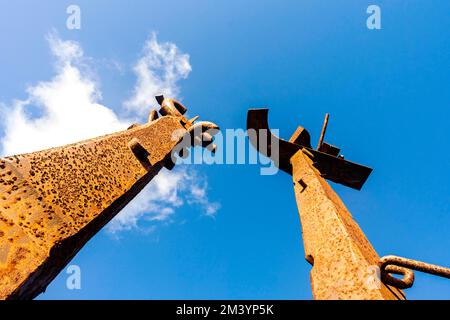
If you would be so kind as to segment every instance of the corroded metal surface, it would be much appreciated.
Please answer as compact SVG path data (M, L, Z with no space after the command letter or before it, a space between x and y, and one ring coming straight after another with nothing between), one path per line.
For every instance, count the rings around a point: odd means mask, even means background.
M311 273L311 282L314 299L405 299L403 292L393 287L384 284L380 281L378 264L379 257L341 200L325 180L325 178L360 190L372 169L337 158L338 148L326 144L330 153L313 150L310 145L310 135L304 128L299 127L289 141L278 138L270 132L267 119L267 108L258 110L249 110L247 122L248 128L257 130L257 135L249 135L252 144L262 153L272 158L276 165L292 176L294 184L294 190L300 216L306 260L313 266ZM274 142L278 144L279 152L274 154L272 146ZM266 149L261 139L264 135L268 140ZM325 131L324 129L319 148L323 150L323 138Z
M0 299L31 299L43 291L49 283L85 244L94 235L108 222L165 166L170 168L174 164L171 155L172 151L193 124L180 114L174 115L167 113L159 119L153 111L149 118L150 122L143 125L134 125L129 130L49 150L0 159Z
M311 159L304 152L300 151L292 157L294 189L300 217L306 260L312 264L311 281L314 299L403 299L404 295L398 290L381 283L377 275L377 269L379 257L341 200L325 180L321 176L319 171L314 167Z

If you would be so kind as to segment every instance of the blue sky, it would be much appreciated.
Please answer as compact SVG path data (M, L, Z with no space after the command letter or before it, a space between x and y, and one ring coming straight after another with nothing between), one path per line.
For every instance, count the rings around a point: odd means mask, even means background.
M0 15L0 39L3 45L0 57L0 101L7 106L15 99L27 99L27 87L52 79L55 73L54 62L46 37L53 32L61 39L77 41L88 58L102 94L101 103L120 115L125 114L123 102L131 97L136 81L133 66L140 57L144 43L155 31L159 41L172 43L189 56L192 69L188 77L178 82L180 99L196 114L218 123L223 128L245 128L247 108L269 107L271 128L280 128L280 135L287 139L298 125L306 126L316 142L325 112L331 113L326 141L341 147L347 159L373 167L374 171L361 192L333 185L380 255L394 254L447 266L450 262L449 150L450 82L450 2L446 1L264 1L57 1L18 1L3 3ZM73 260L82 269L82 290L66 290L67 275L64 270L39 299L87 299L208 299L233 298L310 299L309 264L304 260L299 220L290 177L282 172L272 176L261 176L258 165L195 166L195 171L207 181L208 201L220 202L220 208L213 218L205 215L202 206L185 204L176 208L171 220L158 224L150 231L136 227L113 235L106 229L92 239ZM450 299L450 286L447 280L416 273L416 283L406 292L408 299ZM72 3L81 6L82 30L67 30L65 9ZM370 3L380 5L382 13L382 30L368 30L366 9ZM38 117L37 109L29 112Z

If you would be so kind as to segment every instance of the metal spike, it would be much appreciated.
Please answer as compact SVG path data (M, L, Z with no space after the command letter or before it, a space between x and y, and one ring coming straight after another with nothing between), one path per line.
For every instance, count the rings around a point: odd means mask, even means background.
M164 100L164 96L162 95L158 95L156 96L155 97L155 98L159 105L163 105L162 104Z

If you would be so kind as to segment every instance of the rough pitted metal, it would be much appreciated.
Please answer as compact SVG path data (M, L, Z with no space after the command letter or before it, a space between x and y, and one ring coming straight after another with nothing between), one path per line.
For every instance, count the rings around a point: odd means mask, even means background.
M404 294L399 290L381 283L377 274L379 257L352 216L338 196L329 185L314 166L312 161L305 152L299 151L291 159L293 170L294 189L300 217L306 259L313 265L310 276L314 299L405 299Z
M159 171L169 159L171 151L179 141L171 136L176 129L183 135L187 132L179 117L165 116L144 125L135 126L129 130L62 147L47 150L39 152L0 159L0 299L29 299L44 291L49 282L56 276L90 238L119 212ZM148 151L150 167L144 167L127 145L134 138L138 139L139 143Z
M322 142L328 118L326 116L319 145L323 151L312 150L310 144L310 136L306 129L299 127L289 141L283 140L271 133L268 124L268 109L252 109L248 111L247 128L254 129L256 134L248 135L251 142L260 153L270 157L279 168L292 175L295 194L301 222L306 260L313 265L311 276L312 291L314 299L405 299L403 292L380 282L379 257L341 200L325 180L328 179L359 190L366 180L372 169L338 158L339 149L328 144L326 146L327 150L322 149L326 145ZM334 179L329 179L331 173Z

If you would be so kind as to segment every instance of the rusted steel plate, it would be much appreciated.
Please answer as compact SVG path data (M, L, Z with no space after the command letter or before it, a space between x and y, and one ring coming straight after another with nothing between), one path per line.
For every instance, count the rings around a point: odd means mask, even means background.
M334 148L331 154L315 150L311 148L309 135L305 129L299 127L291 139L287 141L276 136L271 133L268 124L268 109L249 109L247 117L247 128L255 130L256 135L250 135L250 141L254 147L266 156L270 157L280 169L291 175L292 173L292 166L290 162L291 157L300 150L305 148L311 153L314 160L314 166L319 170L323 177L329 180L355 189L360 190L373 170L368 167L349 161L337 156ZM261 150L260 146L261 142L267 145L267 149ZM277 144L278 150L273 149L271 144ZM297 144L302 142L306 144Z
M381 271L381 279L386 283L401 289L404 289L412 287L414 280L414 273L411 271L414 270L450 279L450 268L448 268L432 264L419 261L396 256L390 255L381 258L379 262ZM403 275L402 279L397 278L392 276L390 273Z

